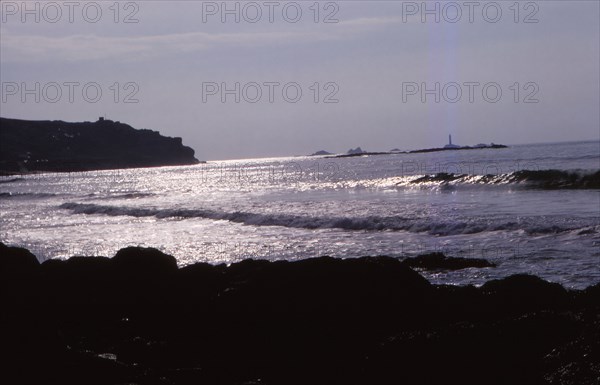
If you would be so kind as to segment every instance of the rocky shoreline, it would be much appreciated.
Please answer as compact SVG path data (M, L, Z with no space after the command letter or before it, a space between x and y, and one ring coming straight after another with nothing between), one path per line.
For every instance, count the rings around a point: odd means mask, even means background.
M482 261L456 261L437 254L405 262L390 257L368 257L353 259L315 258L292 262L247 260L227 266L201 263L179 268L174 258L154 249L125 248L112 257L74 257L64 261L51 259L41 264L28 250L0 245L0 285L3 370L2 379L4 383L117 384L205 384L222 383L245 384L321 383L472 384L600 384L600 283L577 292L526 274L488 282L481 287L432 285L408 265L441 269L485 265Z

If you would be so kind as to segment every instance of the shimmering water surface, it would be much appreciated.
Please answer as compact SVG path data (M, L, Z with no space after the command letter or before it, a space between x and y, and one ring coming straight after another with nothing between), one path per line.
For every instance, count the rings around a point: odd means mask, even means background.
M510 148L369 156L347 158L303 157L218 161L193 166L28 175L0 177L0 241L29 248L41 259L99 255L112 256L120 248L133 245L156 247L176 257L181 265L197 262L228 263L250 257L270 259L297 259L325 255L344 258L369 255L410 256L439 250L450 256L481 257L497 263L499 267L424 274L433 282L459 284L481 282L515 273L532 273L567 286L580 288L600 282L600 191L571 183L565 175L577 178L600 171L600 141L512 146ZM540 170L563 170L569 173L547 175ZM421 177L440 173L452 175L429 178Z

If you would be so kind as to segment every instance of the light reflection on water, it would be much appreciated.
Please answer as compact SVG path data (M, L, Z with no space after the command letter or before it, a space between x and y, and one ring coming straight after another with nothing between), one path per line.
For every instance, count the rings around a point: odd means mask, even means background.
M42 259L78 255L113 255L120 248L133 245L155 247L175 256L181 265L197 262L228 263L251 257L267 259L295 259L328 255L342 258L370 255L411 256L439 250L450 256L486 258L498 264L497 268L471 269L455 272L423 273L433 281L443 283L479 283L518 272L531 273L573 287L583 287L600 281L598 246L600 242L600 192L596 190L532 190L515 183L485 184L478 175L470 175L461 183L431 183L411 184L423 170L456 171L498 170L512 172L527 164L538 168L595 169L599 159L590 156L598 144L580 144L522 146L496 151L475 150L463 152L362 157L339 159L307 157L215 162L194 166L30 175L18 181L0 184L0 193L11 193L0 200L0 240L29 248ZM65 203L89 205L87 214L59 207Z

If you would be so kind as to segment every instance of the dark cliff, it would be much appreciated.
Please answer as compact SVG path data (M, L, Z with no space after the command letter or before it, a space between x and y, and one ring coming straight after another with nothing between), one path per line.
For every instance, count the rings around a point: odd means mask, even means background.
M182 139L162 136L159 132L145 129L135 129L127 124L101 119L95 122L34 121L0 118L0 171L8 172L55 171L79 171L107 169L197 164L198 160L194 157L194 150L182 144Z

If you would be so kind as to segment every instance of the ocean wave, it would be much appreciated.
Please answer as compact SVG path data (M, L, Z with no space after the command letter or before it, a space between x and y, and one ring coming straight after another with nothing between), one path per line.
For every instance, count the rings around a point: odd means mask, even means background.
M4 192L0 192L0 199L41 199L46 198L53 197L57 196L57 194L51 193L16 193Z
M183 219L190 218L199 218L215 220L222 220L254 226L278 226L291 228L314 229L338 229L356 231L406 231L416 233L425 233L442 236L498 231L523 231L530 235L555 234L584 228L584 226L574 226L562 227L555 224L541 223L535 220L527 221L444 221L435 221L425 218L405 218L397 216L388 217L378 216L370 216L358 218L318 216L314 217L288 214L268 214L244 212L229 212L199 209L165 209L157 208L116 206L76 203L63 203L60 208L69 210L76 214L141 217L155 217L160 219L177 218Z
M134 199L154 196L157 194L151 193L144 193L139 192L135 193L128 193L117 195L106 197L109 199Z
M430 184L437 185L451 185L456 186L466 184L495 185L521 185L529 188L546 189L600 189L600 170L593 171L575 170L566 171L550 169L552 170L523 170L505 174L493 175L477 175L446 173L440 173L421 176L411 180L400 182L399 185L421 185Z
M0 184L9 183L20 181L24 180L24 178L18 177L17 178L5 179L0 179Z
M95 193L87 194L89 195L85 196L91 200L101 200L124 199L135 199L155 196L158 194L152 193L133 192L129 193L124 193L120 194L110 195Z

